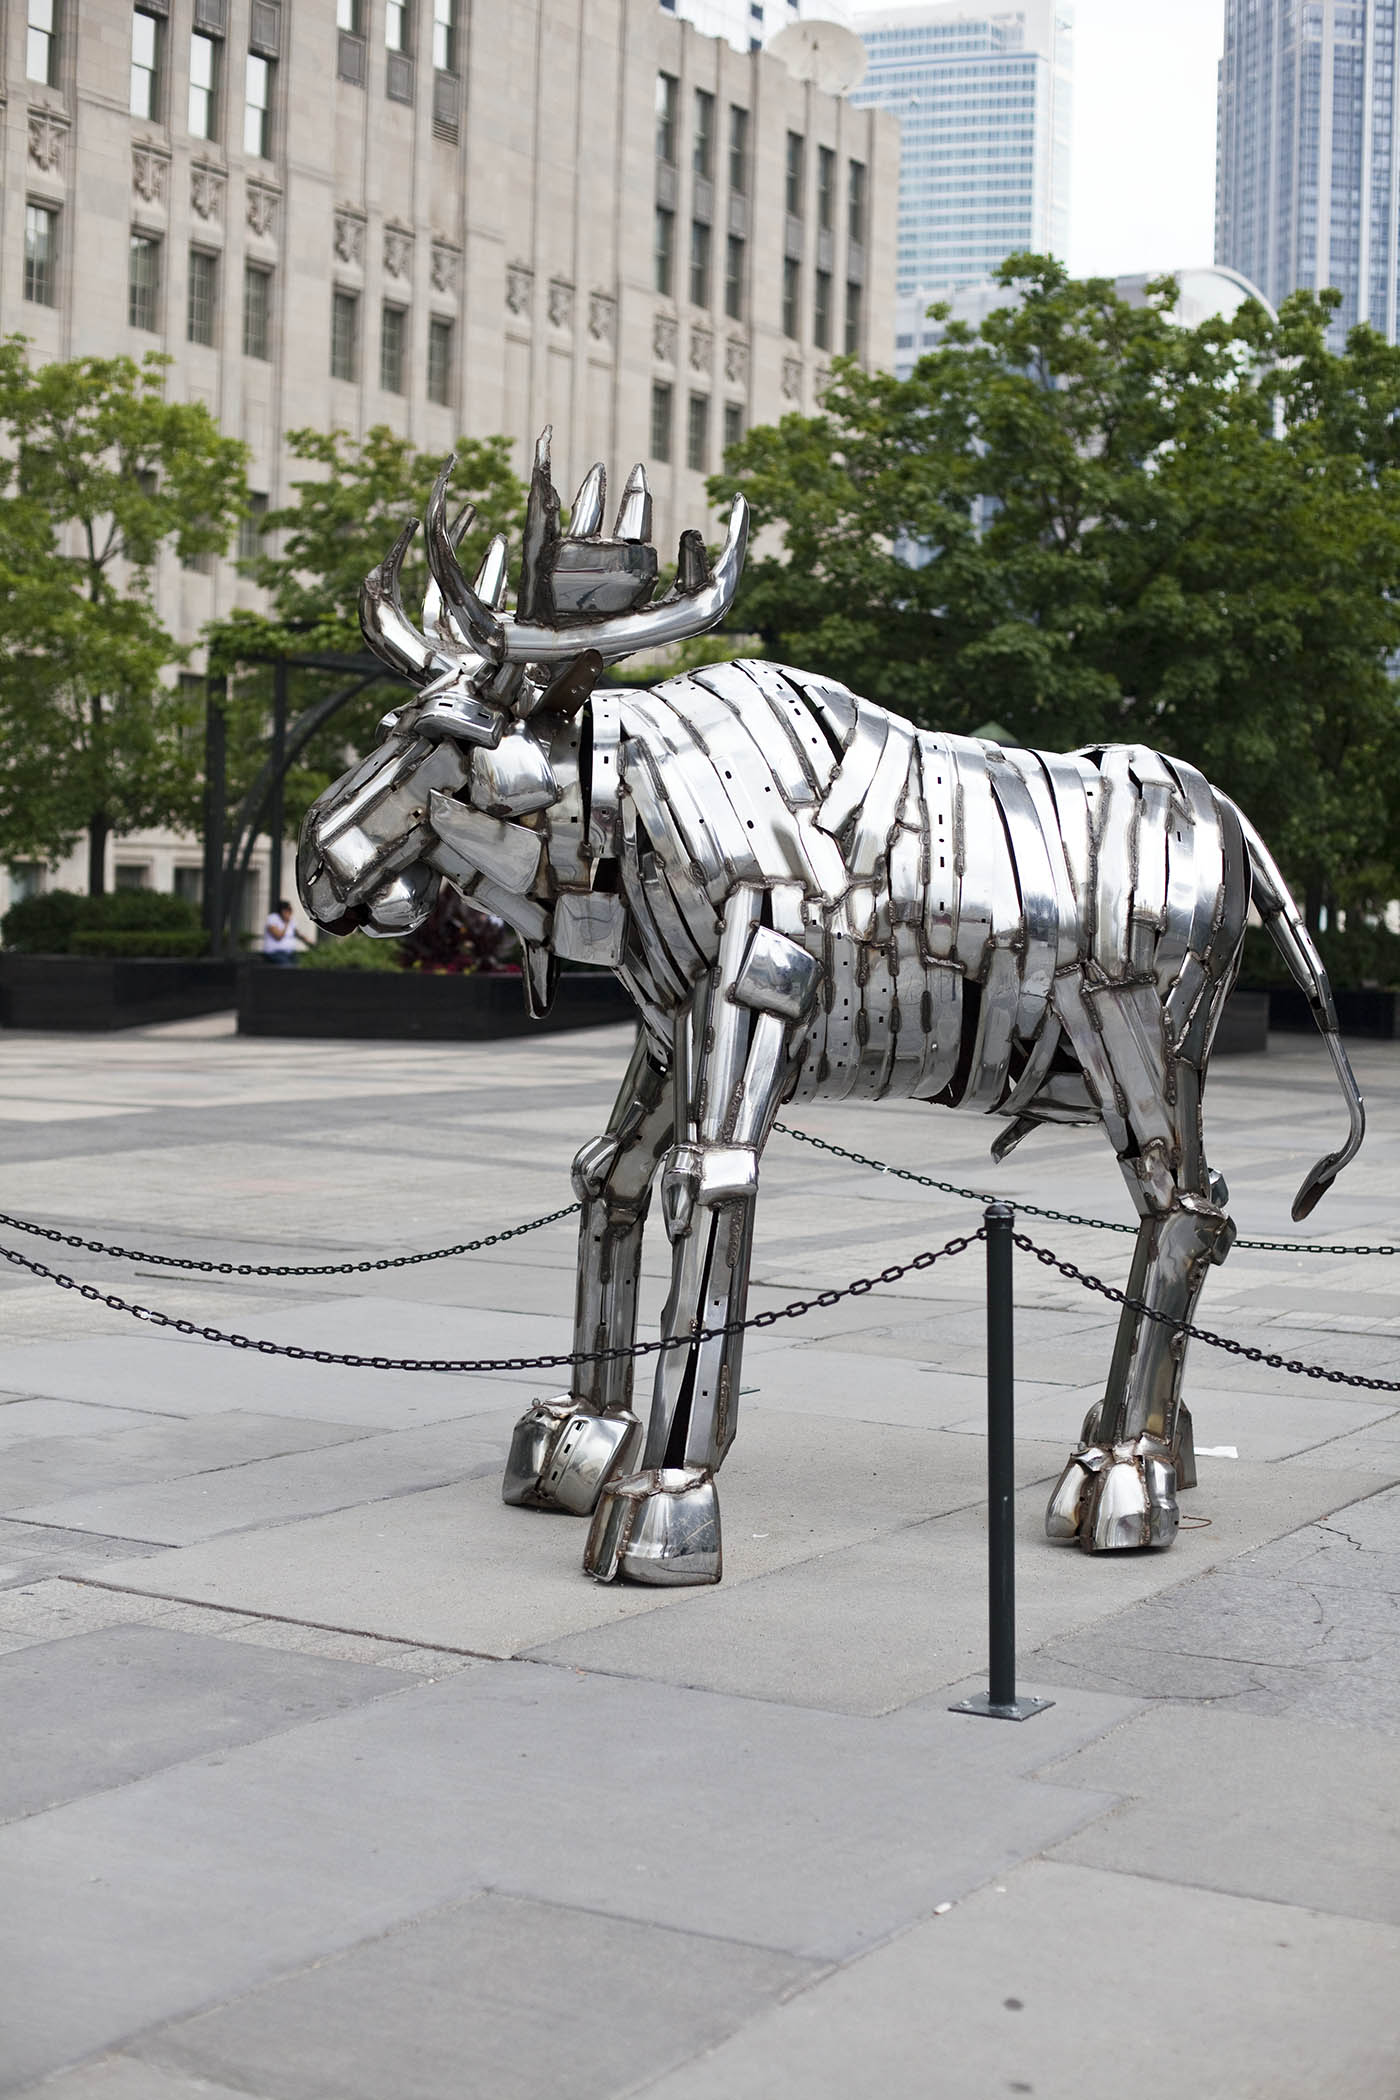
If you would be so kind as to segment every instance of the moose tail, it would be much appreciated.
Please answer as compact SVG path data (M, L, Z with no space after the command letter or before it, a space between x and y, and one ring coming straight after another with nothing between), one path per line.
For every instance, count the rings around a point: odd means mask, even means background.
M1351 1127L1343 1147L1319 1161L1306 1177L1292 1205L1293 1220L1305 1220L1341 1170L1357 1155L1365 1133L1365 1111L1358 1084L1342 1043L1332 993L1322 960L1274 859L1248 819L1238 812L1251 868L1253 901L1271 937L1308 1002L1331 1057L1349 1113Z

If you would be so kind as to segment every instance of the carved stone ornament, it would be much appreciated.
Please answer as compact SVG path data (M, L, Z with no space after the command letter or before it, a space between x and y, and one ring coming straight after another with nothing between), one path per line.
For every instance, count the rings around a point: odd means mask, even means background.
M656 359L668 362L675 362L677 338L677 322L673 317L657 314L653 320L653 354Z
M528 265L519 262L506 265L506 307L510 313L520 316L529 316L533 300L534 272Z
M610 344L615 340L616 316L616 298L606 292L594 291L590 294L589 303L588 331L591 338L599 343Z
M191 207L196 216L205 222L218 222L223 220L226 179L222 171L204 164L196 163L191 167Z
M551 325L563 329L571 328L573 323L574 303L574 286L565 280L551 279L548 286L547 305L548 318Z
M168 157L148 147L135 146L132 155L132 184L134 193L143 203L163 207L167 199L169 164Z
M690 334L689 347L689 361L691 369L697 372L703 372L709 369L713 348L713 335L710 329L702 327L693 327Z
M401 280L407 278L411 271L413 251L413 237L411 233L401 228L390 226L384 230L383 261L384 272L390 277Z
M783 358L781 374L781 391L784 399L798 400L801 394L803 370L801 361L798 357L788 356Z
M445 243L434 241L431 252L430 280L433 291L446 294L455 294L458 287L460 255L457 249Z
M28 156L30 163L44 173L62 174L62 156L68 129L67 123L45 110L31 110L28 117Z
M278 193L261 185L250 184L247 192L246 219L249 230L259 237L270 237L275 234Z
M363 268L365 223L360 215L346 211L340 211L335 214L334 229L334 255L339 263Z
M747 343L740 338L729 338L725 347L725 379L732 384L742 386L747 384L749 369L749 352Z

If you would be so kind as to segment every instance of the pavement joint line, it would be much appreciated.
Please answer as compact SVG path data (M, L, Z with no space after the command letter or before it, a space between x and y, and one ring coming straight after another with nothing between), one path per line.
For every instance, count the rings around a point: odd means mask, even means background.
M138 1586L101 1581L73 1574L62 1574L51 1579L90 1589L172 1603L237 1617L380 1642L389 1645L459 1656L469 1659L496 1662L519 1659L447 1644L264 1611L245 1605L229 1605Z

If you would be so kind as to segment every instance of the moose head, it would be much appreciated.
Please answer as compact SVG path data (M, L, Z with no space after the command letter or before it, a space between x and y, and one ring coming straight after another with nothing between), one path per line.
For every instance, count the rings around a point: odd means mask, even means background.
M525 944L531 1006L546 1004L552 973L548 813L568 792L555 755L560 729L577 718L607 664L705 632L723 617L737 589L747 541L748 505L736 497L723 550L712 566L698 531L681 534L674 585L658 600L651 498L641 464L627 478L611 537L603 535L607 479L600 463L586 474L562 531L547 428L535 448L514 615L505 609L509 561L504 537L494 539L473 582L463 573L455 550L474 513L448 519L449 459L438 476L423 519L429 576L420 627L408 616L401 595L402 564L419 522L412 519L361 588L360 619L366 642L382 662L417 688L414 697L385 716L377 750L318 798L303 827L298 866L301 893L314 918L329 930L398 938L424 922L446 875L513 926Z

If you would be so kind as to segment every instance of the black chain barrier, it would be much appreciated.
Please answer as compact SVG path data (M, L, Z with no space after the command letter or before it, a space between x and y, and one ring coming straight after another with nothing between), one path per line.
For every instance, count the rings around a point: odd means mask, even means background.
M1249 1362L1328 1383L1379 1392L1400 1392L1400 1381L1371 1378L1289 1358L1205 1329L1185 1320L1176 1319L1079 1268L1076 1264L1036 1245L1027 1235L1013 1234L1014 1244L1045 1266L1094 1293L1199 1342Z
M774 1131L840 1159L942 1193L984 1205L1006 1199L944 1181L848 1149L813 1134L775 1122ZM1333 1256L1358 1255L1396 1256L1400 1249L1392 1245L1352 1245L1308 1243L1288 1240L1264 1240L1239 1237L1232 1244L1245 1250ZM1014 1206L1019 1214L1080 1227L1134 1236L1138 1229L1137 1224L1099 1219L1017 1200Z
M431 1360L338 1353L233 1334L139 1305L58 1272L13 1250L0 1245L0 1259L91 1301L177 1333L262 1354L346 1367L394 1371L477 1374L509 1370L543 1370L639 1358L670 1349L768 1327L869 1293L879 1285L892 1283L911 1273L926 1270L940 1260L962 1254L987 1236L981 1227L975 1233L950 1239L941 1249L921 1252L906 1263L889 1265L876 1276L858 1278L842 1287L716 1327L599 1350L494 1359Z

